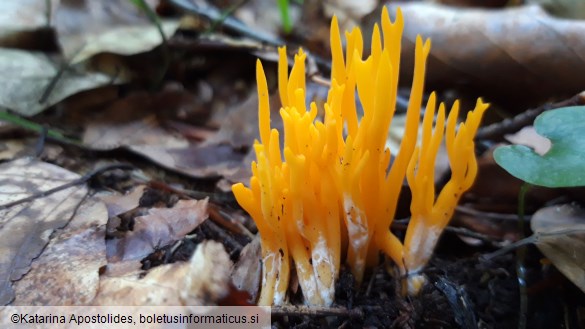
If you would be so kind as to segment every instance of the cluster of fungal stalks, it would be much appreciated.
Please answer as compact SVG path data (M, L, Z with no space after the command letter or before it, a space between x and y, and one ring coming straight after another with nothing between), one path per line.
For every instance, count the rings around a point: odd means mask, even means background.
M385 146L389 129L396 107L400 59L400 48L404 23L400 9L392 23L385 7L382 13L381 29L376 25L373 30L371 54L364 60L362 34L358 27L346 35L346 51L344 56L337 20L333 18L331 26L332 72L330 90L324 108L324 120L317 119L317 106L314 102L307 108L305 100L305 53L299 49L289 74L285 47L279 49L279 93L282 105L280 112L284 125L284 144L281 149L278 131L270 126L269 96L266 78L260 60L257 64L260 139L254 146L257 160L252 163L252 175L248 187L240 183L232 186L236 199L255 221L261 238L263 275L259 305L280 305L286 300L291 269L293 265L307 305L330 305L334 298L334 288L342 260L351 269L357 281L361 283L366 267L376 265L380 250L393 260L404 279L405 292L416 294L425 282L421 271L430 258L440 235L450 219L461 196L472 184L478 171L474 150L474 137L482 116L488 105L479 100L464 122L457 125L459 106L456 101L447 118L444 104L440 104L437 112L435 94L429 98L422 123L422 138L418 140L419 124L427 57L431 46L430 40L416 39L414 75L407 114L405 133L391 165L391 151ZM402 184L406 177L412 194L411 219L403 242L390 231ZM436 198L434 184L434 163L440 145L444 138L451 167L451 178ZM364 115L357 118L356 90Z

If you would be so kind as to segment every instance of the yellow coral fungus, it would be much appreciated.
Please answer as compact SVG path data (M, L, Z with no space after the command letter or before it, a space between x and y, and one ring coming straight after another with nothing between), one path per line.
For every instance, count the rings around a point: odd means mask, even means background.
M252 163L252 177L247 188L242 183L232 186L237 200L256 222L262 242L263 276L259 305L282 304L286 298L291 263L295 268L306 303L312 305L328 305L333 302L335 281L338 276L342 254L347 254L346 263L360 283L367 265L374 265L380 249L393 260L407 280L408 292L415 293L424 281L419 273L429 259L440 234L450 218L461 194L471 186L477 171L473 138L487 105L480 101L456 132L458 105L454 106L445 125L445 107L440 104L434 132L435 95L430 97L422 125L422 142L417 146L420 107L422 102L426 60L430 50L430 40L416 39L414 76L408 109L405 133L400 147L390 166L391 152L384 146L396 105L403 20L399 9L395 22L391 22L386 7L382 13L382 34L377 24L373 30L371 55L363 61L363 40L359 28L346 35L346 51L344 55L336 17L331 22L331 40L332 58L331 87L324 108L324 121L317 119L317 106L312 102L307 110L305 99L305 53L300 49L289 74L285 47L279 50L278 83L282 107L280 111L284 126L284 144L281 152L278 130L271 129L267 84L261 63L257 62L260 140L254 144L257 161ZM412 218L403 244L389 229L395 213L399 193L406 176L412 192ZM444 134L452 172L451 178L435 202L433 163ZM356 89L364 114L358 119L355 95ZM347 241L342 241L342 231L347 231Z
M432 131L432 121L435 110L435 95L431 94L423 121L423 134L421 146L415 150L409 165L407 176L412 195L411 210L411 219L407 229L404 244L404 257L402 262L397 262L402 273L407 275L405 290L410 294L417 294L425 280L420 272L429 260L441 233L452 217L455 207L464 192L470 188L477 174L477 165L473 139L484 111L489 107L479 99L474 110L468 114L466 121L460 125L456 132L456 121L459 110L459 105L456 101L450 112L445 127L445 110L444 105L440 104L434 131ZM445 143L451 168L451 177L439 194L435 202L434 179L434 162L444 134L446 139Z

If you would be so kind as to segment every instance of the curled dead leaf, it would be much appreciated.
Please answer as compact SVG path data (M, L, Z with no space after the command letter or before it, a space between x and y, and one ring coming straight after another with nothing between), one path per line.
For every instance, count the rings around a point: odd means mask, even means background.
M564 204L566 205L554 206L543 208L534 214L531 221L531 227L534 232L536 245L549 260L568 278L578 287L585 292L585 210L575 205Z
M123 305L127 306L150 305L156 305L160 306L167 305L175 306L184 305L214 305L229 292L229 275L232 264L227 253L224 249L222 244L214 241L205 241L200 244L189 262L180 262L158 266L152 269L142 278L137 274L114 277L102 277L99 293L92 303L96 305Z
M165 246L181 239L208 218L208 199L202 200L181 200L172 208L154 208L149 210L148 215L135 218L134 228L124 238L108 240L108 259L110 262L129 261L135 261L140 260L152 252L157 248Z
M99 284L99 269L106 264L105 225L107 218L107 211L105 205L94 198L85 202L76 212L75 216L65 229L61 230L50 242L39 257L32 262L30 270L19 280L13 283L16 297L12 305L86 305L95 297Z
M36 195L40 197L31 201L0 209L0 305L5 305L14 299L13 282L21 279L30 269L31 262L40 255L49 242L54 231L64 227L68 224L87 192L87 188L83 186L73 186L45 196L39 196L40 192L47 191L79 178L78 175L57 166L32 159L26 158L0 164L0 205L5 205L15 201Z
M460 86L470 87L482 91L482 96L491 96L503 99L510 98L516 101L523 100L532 104L538 104L554 95L573 94L582 91L584 79L582 73L585 69L585 42L582 36L585 32L585 21L559 19L549 15L540 6L532 5L495 10L483 9L465 9L421 2L392 2L388 5L391 13L396 13L397 6L401 8L405 19L404 38L400 81L412 81L415 39L417 34L432 40L432 49L429 59L426 82L431 89Z

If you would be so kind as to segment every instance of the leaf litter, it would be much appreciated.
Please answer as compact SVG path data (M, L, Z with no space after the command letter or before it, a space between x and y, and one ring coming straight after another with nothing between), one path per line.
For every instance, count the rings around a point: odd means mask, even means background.
M256 55L273 58L276 51L259 43L213 31L206 37L188 37L202 32L181 26L169 40L170 51L178 57L162 70L160 36L142 14L122 1L82 2L89 10L76 12L64 2L52 7L54 15L91 21L77 36L63 28L64 20L55 21L59 45L82 43L101 34L118 36L113 44L89 42L88 46L103 45L83 58L75 71L83 79L97 72L110 78L104 87L66 93L52 90L61 99L41 105L16 102L10 107L24 115L39 114L30 119L56 126L76 137L85 137L85 145L76 151L64 144L58 153L41 152L41 158L82 173L100 158L125 159L145 171L133 170L120 185L121 176L102 174L87 187L81 185L30 201L38 213L32 214L18 205L1 210L0 238L3 244L18 236L9 233L11 220L45 223L57 211L67 222L58 221L41 233L29 224L24 226L39 245L6 274L0 265L0 294L4 303L127 305L203 305L229 303L243 306L253 301L260 284L260 247L241 231L228 227L234 223L255 232L254 224L235 207L229 189L232 182L245 181L250 174L249 155L256 132L256 108L251 73ZM305 312L299 308L276 310L275 322L281 326L307 325L427 327L473 325L508 328L516 326L518 292L514 274L514 257L507 255L486 262L477 255L520 238L516 225L517 192L522 184L501 170L496 172L490 152L485 152L488 161L480 166L480 177L452 223L464 229L446 233L427 274L439 284L427 288L419 298L407 300L396 294L395 279L381 268L373 270L362 287L355 287L348 271L341 274L335 308ZM517 112L545 99L558 99L561 94L573 94L581 61L563 46L582 30L582 21L564 21L549 16L534 6L490 11L444 7L422 2L401 5L410 23L420 18L425 23L407 25L405 35L412 38L418 30L433 38L433 48L439 60L430 62L429 84L444 86L462 94L461 87L477 88L504 111ZM568 290L546 290L531 297L531 314L545 314L548 318L534 328L555 326L564 317L558 305L567 305L566 312L578 312L580 305L566 303ZM538 246L563 274L567 267L579 277L581 260L573 257L580 245L568 238L551 239ZM328 43L327 33L320 33L322 4L301 8L295 32L313 29L305 47L314 54L322 54ZM525 206L530 214L555 200L576 200L577 190L533 191ZM74 173L62 178L57 166L30 159L44 168L49 186L28 184L20 197L35 194L76 179ZM543 256L533 249L528 260L531 285L545 285L560 274L554 268L538 263ZM544 40L539 49L525 43L534 16L549 24L539 31L557 31L564 38ZM78 205L52 211L35 203L77 188L79 196L61 199ZM369 5L356 12L339 0L329 7L345 10L353 23L369 24ZM44 26L43 1L36 1L32 18L17 17L13 25L18 32L29 18L32 26ZM122 35L137 26L139 45L133 51L116 52L112 45L125 40ZM25 162L3 162L0 167L11 181L29 169ZM74 56L74 47L68 47L51 62L54 74ZM7 160L33 151L43 138L4 153ZM572 68L568 70L560 63L538 61L540 53L555 51ZM493 24L507 28L516 43L508 44L507 34L491 34ZM1 262L17 253L15 245L2 245ZM301 302L294 275L289 299L292 304ZM327 76L327 65L317 60L310 73ZM3 204L13 201L13 184L0 184L0 190L11 192ZM262 6L242 9L238 15L257 15ZM88 191L100 191L101 200L80 197ZM476 56L473 49L489 50L493 56ZM492 144L490 140L482 139L480 152ZM404 221L398 221L392 229L399 234ZM450 25L448 18L457 13L458 24ZM38 286L44 281L54 283L55 289ZM108 8L115 8L116 17L107 17ZM112 76L128 84L112 85ZM18 140L19 136L12 131L3 135ZM410 59L408 42L402 58ZM337 314L324 321L319 314ZM479 234L482 243L469 241ZM571 287L567 280L560 282L563 288ZM67 294L55 295L59 286ZM19 80L15 69L9 78ZM469 40L468 31L479 31ZM168 36L176 30L171 22ZM266 70L276 76L270 63ZM36 287L37 294L25 293ZM521 104L511 109L507 103ZM56 268L54 277L47 269ZM548 255L546 248L558 251ZM580 42L570 43L578 49Z

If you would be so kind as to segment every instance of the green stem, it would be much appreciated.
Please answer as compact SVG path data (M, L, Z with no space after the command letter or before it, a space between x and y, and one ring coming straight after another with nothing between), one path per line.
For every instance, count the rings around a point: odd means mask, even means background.
M26 130L41 134L46 128L42 125L39 124L9 113L8 112L0 111L0 121L7 122L20 127ZM45 131L47 136L48 137L61 142L80 146L81 144L79 141L69 138L64 135L60 132L53 129L49 129Z
M290 17L289 8L289 1L287 0L277 0L278 5L280 12L282 21L283 29L286 34L290 34L292 30L292 25Z
M526 254L526 246L521 246L516 249L516 270L519 287L520 297L520 307L518 325L518 329L525 329L527 325L527 316L528 306L525 262ZM525 182L521 187L518 198L518 228L523 239L526 236L524 220L525 212L525 201L527 193L532 186Z

